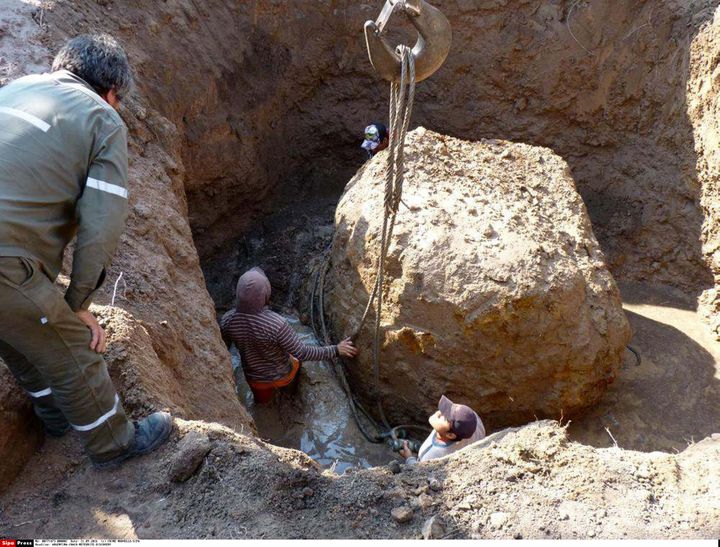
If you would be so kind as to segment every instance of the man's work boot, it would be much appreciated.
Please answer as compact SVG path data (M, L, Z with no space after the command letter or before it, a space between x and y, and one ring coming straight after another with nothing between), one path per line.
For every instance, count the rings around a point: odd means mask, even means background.
M112 459L106 461L100 462L93 461L94 466L99 470L111 469L130 458L152 452L166 441L169 437L172 430L172 418L170 414L165 412L156 412L139 421L133 422L135 427L135 436L133 444L126 452Z
M52 437L58 438L64 436L72 427L60 410L47 402L48 401L39 400L34 403L34 411L36 415L43 423L45 433Z
M59 438L63 437L68 431L72 428L68 422L66 425L58 427L52 427L45 424L44 429L45 433L50 437Z

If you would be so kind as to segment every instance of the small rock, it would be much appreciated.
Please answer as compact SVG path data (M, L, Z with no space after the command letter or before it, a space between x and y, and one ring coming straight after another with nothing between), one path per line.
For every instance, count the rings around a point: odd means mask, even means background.
M393 461L389 462L387 466L391 473L396 474L400 473L401 471L400 463L396 460L391 460Z
M508 514L503 512L495 512L490 515L490 524L495 528L500 528L505 525L508 520Z
M405 523L410 521L413 517L413 511L409 506L403 506L392 509L391 515L396 522L401 523Z
M588 533L589 538L590 537L594 537L596 536L596 532L594 530L590 530Z
M519 532L517 532L513 535L513 539L519 540L523 539L523 535Z
M522 97L518 99L514 102L514 107L516 111L523 111L527 108L528 102L526 98Z
M429 488L434 491L437 492L441 490L442 488L442 483L436 478L431 478L429 481Z
M108 488L112 491L120 491L125 490L128 488L129 484L127 480L120 478L118 478L110 484L110 488Z
M184 482L192 476L201 464L211 447L210 442L207 436L198 432L194 431L187 434L178 444L176 453L171 463L168 475L171 481L176 482Z
M314 491L312 488L306 487L302 490L303 497L311 497L314 495Z
M423 539L437 539L442 538L445 534L445 528L439 516L435 515L425 521L422 527L422 533Z
M417 498L419 507L425 509L430 507L434 504L434 500L433 499L430 495L423 493Z

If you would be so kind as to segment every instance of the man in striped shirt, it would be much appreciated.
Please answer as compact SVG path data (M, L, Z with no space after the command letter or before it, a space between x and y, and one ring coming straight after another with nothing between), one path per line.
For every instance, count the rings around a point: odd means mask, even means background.
M128 420L101 355L106 345L104 332L89 309L95 292L102 284L128 215L127 156L127 128L115 109L131 86L132 76L126 53L111 36L80 36L68 42L55 57L51 73L23 77L0 89L0 310L0 356L31 399L48 435L61 436L71 428L80 433L92 461L99 467L110 467L130 457L151 451L169 437L172 424L169 414L158 412L135 424ZM64 295L53 285L61 269L64 250L77 234L70 285Z
M265 403L270 401L276 389L288 386L296 380L301 361L313 361L328 360L338 355L351 358L356 356L357 350L349 339L342 341L338 345L321 347L304 344L284 318L278 314L266 308L271 294L271 285L261 268L253 268L240 277L237 287L236 308L225 314L221 321L222 335L229 348L233 342L240 352L243 371L257 403Z

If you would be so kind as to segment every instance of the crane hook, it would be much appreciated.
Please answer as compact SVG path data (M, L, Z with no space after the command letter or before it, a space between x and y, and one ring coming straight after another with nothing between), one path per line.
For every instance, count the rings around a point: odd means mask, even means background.
M418 31L418 39L412 50L415 60L416 82L422 81L432 75L442 64L448 55L452 40L452 31L448 20L442 12L424 0L386 0L384 7L376 21L367 21L364 26L367 49L371 64L381 77L391 82L400 80L401 60L398 52L393 50L384 37L386 26L393 12L402 11Z

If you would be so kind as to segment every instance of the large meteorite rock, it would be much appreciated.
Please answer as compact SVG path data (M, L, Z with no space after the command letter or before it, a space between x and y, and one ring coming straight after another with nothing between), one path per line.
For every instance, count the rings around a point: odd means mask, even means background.
M392 420L423 420L432 412L441 393L473 407L491 425L502 425L543 416L570 416L597 402L616 375L630 332L613 277L607 270L585 208L565 162L548 149L501 141L467 142L419 129L407 136L405 190L389 252L381 339L380 394ZM337 209L331 269L327 286L327 306L332 326L338 335L354 333L374 283L379 248L386 158L385 151L366 164L349 183ZM356 339L362 355L350 367L350 379L357 392L368 401L373 398L372 317Z

